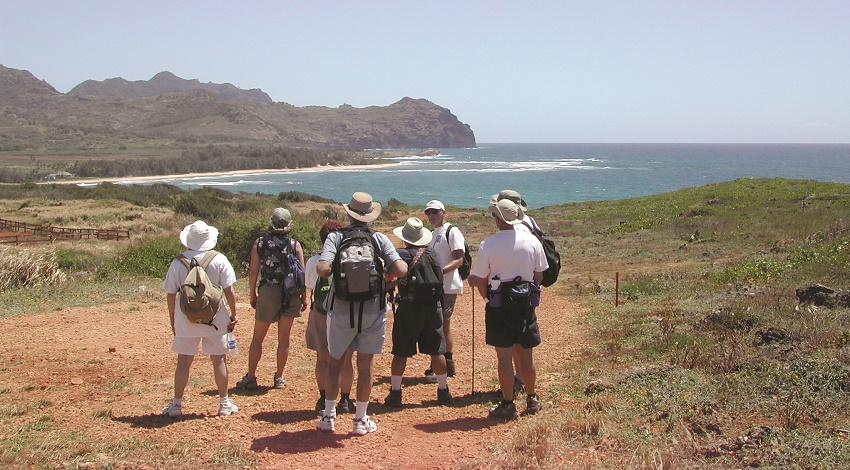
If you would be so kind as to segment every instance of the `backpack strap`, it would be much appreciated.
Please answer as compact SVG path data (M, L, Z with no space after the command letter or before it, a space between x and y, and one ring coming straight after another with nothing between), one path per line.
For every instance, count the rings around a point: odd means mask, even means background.
M216 255L218 255L218 251L210 250L205 253L205 254L199 264L205 271L206 269Z

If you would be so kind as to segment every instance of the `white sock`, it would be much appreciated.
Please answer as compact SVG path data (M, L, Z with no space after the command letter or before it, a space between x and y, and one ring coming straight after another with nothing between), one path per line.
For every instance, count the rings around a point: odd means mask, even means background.
M327 416L335 416L336 412L336 404L337 400L333 399L330 399L326 398L325 401L325 406L324 415Z
M391 378L391 389L394 390L400 390L402 385L402 376L398 376L392 375Z
M228 395L226 395L222 397L219 397L219 400L220 404L224 404L228 402L229 400L229 399Z
M356 410L355 414L354 419L362 419L366 416L367 412L367 408L369 403L368 401L362 402L364 401L356 401Z
M181 398L174 397L172 400L172 404L182 406L182 403L183 399Z
M438 388L443 389L447 388L447 374L443 373L445 374L440 374L436 375L438 386Z

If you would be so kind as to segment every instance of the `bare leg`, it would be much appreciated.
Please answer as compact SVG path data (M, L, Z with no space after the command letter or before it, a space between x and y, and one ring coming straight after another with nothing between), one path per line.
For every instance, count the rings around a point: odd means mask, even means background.
M372 364L374 355L357 352L357 366L358 370L357 375L357 402L368 402L370 398L372 386Z
M276 377L282 377L288 358L290 343L290 334L294 319L293 317L281 317L278 323L278 336L277 359L277 368Z
M511 347L506 348L496 347L496 351L498 364L498 374L500 386L502 393L502 398L505 400L513 400L513 393L514 371L512 362L512 358L514 354L514 349Z
M178 358L174 378L174 397L182 400L185 389L188 384L190 369L194 359L194 356L178 354Z
M533 349L519 348L520 355L519 360L521 363L521 371L527 394L532 396L536 393L535 389L536 381L536 367L533 361Z
M440 354L436 355L431 355L431 367L434 373L437 375L447 374L447 370L446 359L444 355Z
M354 379L353 356L353 351L349 349L343 354L340 376L340 388L342 392L350 394L353 384Z
M213 366L214 376L218 391L219 397L222 398L228 396L228 370L225 355L212 355L210 356Z
M256 377L256 372L263 350L263 342L271 325L270 323L255 321L253 334L249 351L248 364L248 377Z
M403 376L406 367L407 357L393 355L391 366L391 375L400 377Z

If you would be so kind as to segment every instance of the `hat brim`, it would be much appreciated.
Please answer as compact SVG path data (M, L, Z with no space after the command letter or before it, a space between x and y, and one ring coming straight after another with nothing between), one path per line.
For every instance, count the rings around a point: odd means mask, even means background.
M431 242L432 238L432 233L426 230L425 229L424 234L419 240L411 240L403 236L403 232L404 226L400 226L402 227L397 227L392 230L392 233L397 237L406 243L411 245L420 246L426 246Z
M381 203L373 201L371 204L371 211L365 214L361 214L357 212L350 209L349 204L342 204L343 208L347 212L349 216L356 220L366 223L371 222L375 220L379 217L382 210Z
M518 206L519 210L516 219L510 221L506 220L499 209L497 205L491 204L489 207L489 211L495 216L504 222L510 225L517 225L521 223L524 216L521 206Z
M496 193L491 196L489 201L490 205L494 205L498 202L500 193ZM528 209L527 205L523 198L520 197L520 201L519 201L518 205L523 211L527 211Z
M208 251L215 247L219 233L218 229L210 225L208 235L204 241L199 244L199 240L189 240L189 229L191 225L184 228L179 235L180 240L182 245L189 249L197 251Z

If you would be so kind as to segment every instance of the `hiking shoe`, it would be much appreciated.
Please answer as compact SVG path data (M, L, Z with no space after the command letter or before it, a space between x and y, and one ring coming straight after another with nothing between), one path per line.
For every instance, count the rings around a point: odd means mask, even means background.
M446 359L447 371L447 376L450 377L454 377L455 375L455 365L453 359Z
M358 436L362 436L368 433L376 432L377 426L375 422L367 415L360 419L353 419L353 425L352 434Z
M346 414L352 412L355 408L354 404L350 398L340 398L339 402L338 402L336 410L337 414Z
M274 386L273 384L273 388L278 389L282 389L288 384L282 375L280 376L274 376L273 380ZM254 379L254 383L256 384L256 379Z
M515 398L520 394L525 393L525 385L522 381L522 380L515 376L514 379L514 385L513 390L514 398Z
M315 407L315 411L321 413L324 411L325 405L325 399L324 397L320 397L317 402Z
M253 390L258 388L257 380L255 376L249 376L247 373L243 378L236 383L236 388L239 389Z
M500 404L493 408L489 412L489 417L493 419L504 420L506 421L515 419L518 417L515 405L513 402L506 402L502 401Z
M527 406L524 414L535 414L540 411L543 407L542 403L538 395L534 394L535 395L528 395L526 401Z
M440 405L449 406L453 404L453 399L449 391L448 387L444 389L437 389L437 400Z
M335 414L331 415L324 415L320 419L317 424L317 430L324 432L334 432L335 428L335 420L336 416Z
M234 413L238 412L238 407L229 399L224 403L219 403L218 416L229 416Z
M178 417L182 416L182 405L178 403L172 401L169 405L162 410L162 415L168 417Z
M402 389L396 390L391 389L388 395L384 401L384 405L389 407L396 408L402 408Z
M437 383L437 379L435 374L432 368L428 368L424 373L426 383Z

